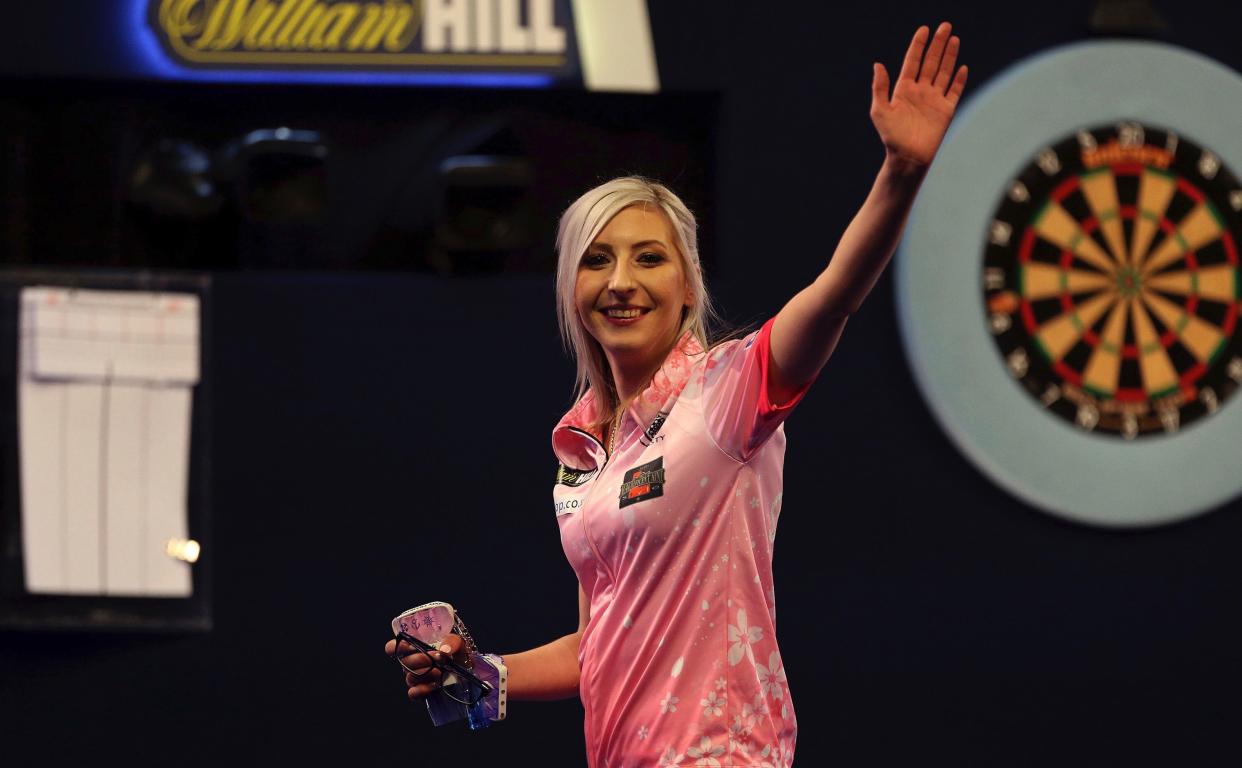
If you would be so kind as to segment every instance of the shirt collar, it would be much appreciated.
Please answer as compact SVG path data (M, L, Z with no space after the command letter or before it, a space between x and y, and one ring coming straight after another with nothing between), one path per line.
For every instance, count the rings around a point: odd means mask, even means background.
M693 363L692 358L702 354L704 348L689 331L683 334L642 393L631 402L626 414L644 429L662 412L667 413L689 380ZM553 430L553 449L560 463L572 468L587 469L601 465L606 457L601 435L593 433L590 426L596 419L597 404L594 392L589 390L562 418ZM628 430L624 425L620 435L627 434Z

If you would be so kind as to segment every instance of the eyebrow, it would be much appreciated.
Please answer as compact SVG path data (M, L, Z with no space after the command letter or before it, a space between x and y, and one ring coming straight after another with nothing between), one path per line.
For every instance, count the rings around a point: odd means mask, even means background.
M632 244L631 249L636 249L652 245L656 245L668 250L668 246L660 240L649 239ZM606 242L597 241L591 244L590 248L598 248L612 253L614 250L612 245Z

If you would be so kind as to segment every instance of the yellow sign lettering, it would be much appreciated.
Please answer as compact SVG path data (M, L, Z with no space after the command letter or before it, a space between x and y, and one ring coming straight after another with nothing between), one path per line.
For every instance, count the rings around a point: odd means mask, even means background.
M555 22L555 0L338 0L150 0L151 21L175 56L191 64L336 65L389 65L562 67L566 60L566 29Z

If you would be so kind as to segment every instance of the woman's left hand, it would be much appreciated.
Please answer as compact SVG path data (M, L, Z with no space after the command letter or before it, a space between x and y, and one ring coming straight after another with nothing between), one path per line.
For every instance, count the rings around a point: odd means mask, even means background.
M942 141L964 89L967 77L967 68L963 66L954 71L960 45L959 38L951 35L951 25L947 22L941 24L928 45L929 29L924 26L917 30L907 52L891 98L889 94L889 74L881 63L874 64L873 93L870 115L889 157L917 168L924 168L930 165Z

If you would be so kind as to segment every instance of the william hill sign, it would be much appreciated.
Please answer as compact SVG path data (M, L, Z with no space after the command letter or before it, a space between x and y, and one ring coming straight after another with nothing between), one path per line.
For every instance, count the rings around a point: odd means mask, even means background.
M368 2L324 0L148 0L148 21L172 57L184 65L305 69L386 69L390 68L524 70L563 72L570 68L570 14L567 0L375 0Z

